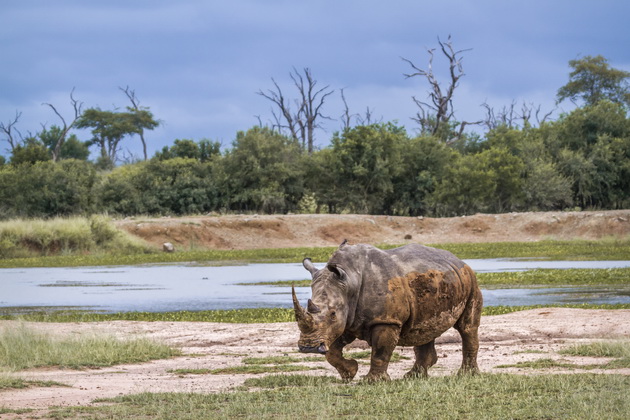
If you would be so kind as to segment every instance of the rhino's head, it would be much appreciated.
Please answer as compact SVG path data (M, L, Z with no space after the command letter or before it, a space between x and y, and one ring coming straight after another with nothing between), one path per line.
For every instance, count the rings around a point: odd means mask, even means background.
M298 343L299 351L307 353L316 353L325 354L332 343L344 332L349 313L348 290L348 276L344 269L337 265L328 263L326 267L318 270L313 265L310 259L304 259L303 265L311 274L313 279L312 288L312 299L308 300L307 308L303 308L300 304L293 288L292 290L295 315L301 333Z

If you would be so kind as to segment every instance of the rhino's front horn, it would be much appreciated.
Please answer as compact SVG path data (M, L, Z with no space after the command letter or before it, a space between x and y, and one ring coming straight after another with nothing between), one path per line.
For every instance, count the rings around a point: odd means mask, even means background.
M303 333L307 333L313 330L313 321L311 316L302 308L296 295L294 287L292 285L292 295L296 320L299 328Z

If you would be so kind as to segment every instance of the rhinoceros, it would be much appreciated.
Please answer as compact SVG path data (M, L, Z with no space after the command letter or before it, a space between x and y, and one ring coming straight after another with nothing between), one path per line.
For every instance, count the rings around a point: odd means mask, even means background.
M412 244L389 250L382 250L366 244L348 245L345 240L333 254L324 268L317 269L309 258L303 259L303 265L312 275L312 296L305 309L301 306L293 287L292 292L296 320L301 334L298 343L300 352L325 354L326 359L339 373L344 380L352 380L358 371L358 362L342 357L343 348L358 338L366 341L372 347L370 370L364 379L370 381L391 379L387 372L389 361L396 346L414 346L415 363L405 377L427 376L427 370L437 362L435 339L453 326L459 333L463 346L463 359L459 373L477 373L478 333L483 300L474 271L462 261L449 252L416 244Z

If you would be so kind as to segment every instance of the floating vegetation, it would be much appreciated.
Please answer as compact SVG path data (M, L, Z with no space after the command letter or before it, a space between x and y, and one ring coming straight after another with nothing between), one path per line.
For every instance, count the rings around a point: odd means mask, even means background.
M129 312L107 313L92 312L83 310L73 310L51 311L41 310L36 312L13 314L6 314L0 315L0 320L14 320L18 319L34 322L101 322L118 320L129 321L208 322L231 323L262 323L295 322L294 310L290 308L250 308L248 309L198 311L156 312ZM525 310L553 307L568 308L613 310L618 309L630 309L630 304L542 304L540 305L514 306L488 306L483 308L482 315L498 315Z

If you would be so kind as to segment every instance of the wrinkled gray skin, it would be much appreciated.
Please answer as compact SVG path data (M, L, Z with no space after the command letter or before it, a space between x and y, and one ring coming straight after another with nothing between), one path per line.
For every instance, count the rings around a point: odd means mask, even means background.
M298 344L300 351L325 354L327 361L337 369L343 379L350 380L357 374L358 362L342 357L342 349L357 338L368 342L372 349L370 370L365 379L369 381L390 379L387 370L395 346L413 346L416 358L415 364L406 376L426 376L428 368L437 362L434 340L453 326L461 335L463 348L463 359L460 372L477 372L478 330L483 301L474 272L463 262L449 252L414 244L384 251L369 245L346 245L345 240L323 269L316 269L308 258L302 263L312 276L312 296L306 308L302 308L293 290L294 309L301 333Z

